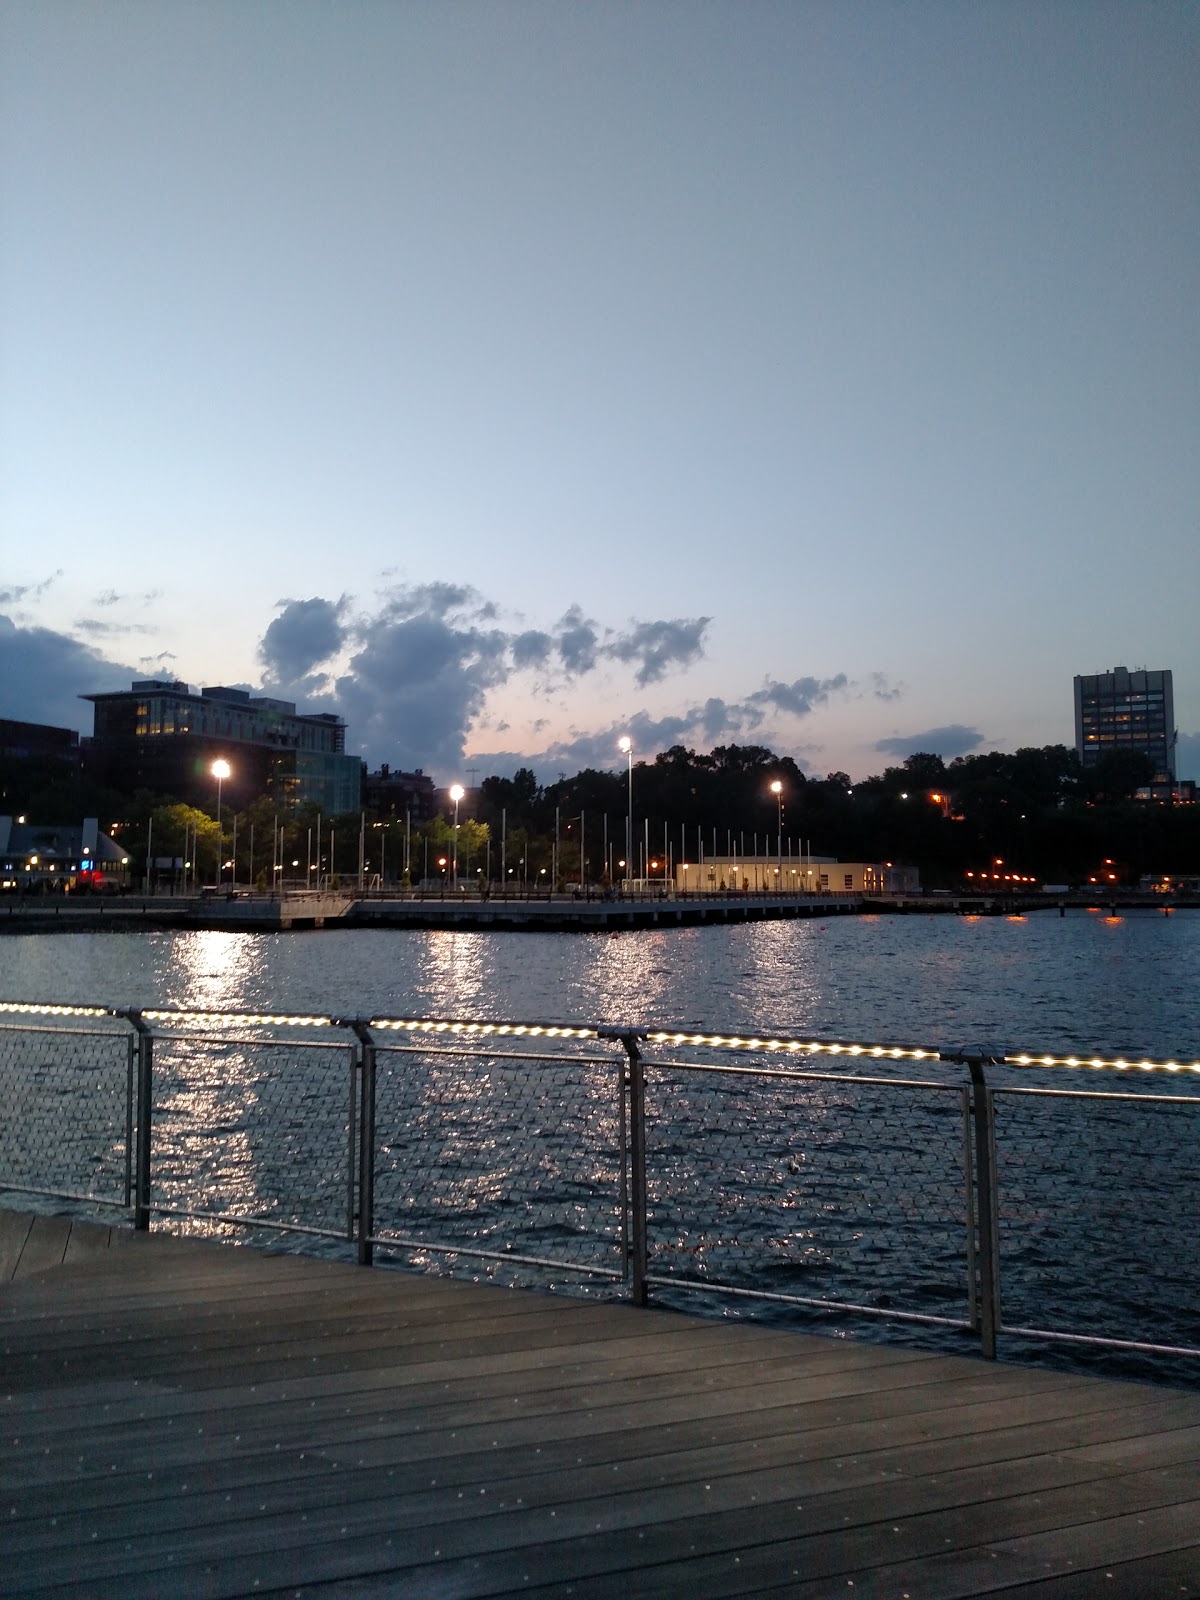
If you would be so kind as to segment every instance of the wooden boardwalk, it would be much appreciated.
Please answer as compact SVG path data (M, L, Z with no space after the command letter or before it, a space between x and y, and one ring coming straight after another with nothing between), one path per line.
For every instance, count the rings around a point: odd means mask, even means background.
M997 1594L1009 1600L1085 1600L1200 1595L1200 1395L457 1282L0 1213L0 1476L0 1594L52 1596L416 1596L712 1597L738 1595L930 1600Z

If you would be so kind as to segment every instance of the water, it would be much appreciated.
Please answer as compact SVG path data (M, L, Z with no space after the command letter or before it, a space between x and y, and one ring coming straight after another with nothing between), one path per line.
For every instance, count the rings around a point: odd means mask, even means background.
M348 1015L419 1015L811 1034L854 1041L979 1050L1073 1051L1182 1059L1200 1059L1200 912L1039 914L1021 918L964 918L952 915L876 916L603 934L344 930L265 934L222 932L17 935L0 937L0 999Z
M779 1034L953 1050L1200 1059L1200 913L1050 913L1022 917L880 916L595 934L328 929L284 934L124 932L0 936L0 999L368 1017L413 1015ZM928 1067L936 1087L914 1093L831 1083L796 1087L656 1077L651 1093L653 1258L661 1272L829 1298L962 1315L962 1107L949 1084L963 1082L962 1068ZM1200 1226L1194 1152L1200 1109L1008 1095L997 1100L1005 1321L1177 1344L1196 1344L1197 1269L1182 1245ZM615 1207L613 1069L497 1070L486 1060L446 1065L393 1056L381 1067L379 1204L400 1234L557 1254L573 1232L582 1252L596 1247L595 1212ZM328 1064L298 1042L286 1056L236 1046L156 1053L163 1098L155 1113L159 1194L180 1205L276 1207L311 1222L316 1187L323 1226L339 1227L342 1103L325 1098ZM1006 1336L1004 1353L1122 1375L1197 1382L1196 1364L1032 1346ZM787 1311L760 1313L800 1325L958 1348L962 1337ZM1040 1074L1059 1088L1200 1092L1191 1077ZM38 1163L68 1156L60 1108L75 1101L71 1063L63 1056Z

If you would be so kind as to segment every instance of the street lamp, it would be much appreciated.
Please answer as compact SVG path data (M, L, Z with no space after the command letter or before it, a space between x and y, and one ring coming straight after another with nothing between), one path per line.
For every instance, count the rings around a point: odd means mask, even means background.
M458 831L459 827L458 814L459 803L464 796L465 790L460 784L453 785L449 792L454 804L454 826L452 887L457 888L458 872Z
M622 736L618 742L618 748L627 755L628 765L628 806L627 823L626 862L630 864L630 871L632 862L633 789L632 782L632 739L628 736Z
M777 891L782 891L782 796L783 786L781 780L777 779L772 781L769 787L772 793L776 796L778 809L777 854Z
M217 781L217 815L216 819L218 831L217 846L217 886L219 890L222 877L222 859L221 806L223 781L231 775L231 766L225 759L218 759L212 763L211 772Z

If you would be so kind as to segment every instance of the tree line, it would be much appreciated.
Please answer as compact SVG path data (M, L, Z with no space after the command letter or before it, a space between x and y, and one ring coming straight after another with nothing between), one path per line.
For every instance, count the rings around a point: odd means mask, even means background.
M1134 793L1152 777L1147 757L1120 751L1085 769L1073 748L1057 745L955 758L920 752L856 784L843 771L815 777L763 745L726 745L702 753L678 745L632 766L632 863L625 863L630 812L630 771L587 769L543 785L531 769L487 778L460 803L457 835L450 800L430 819L396 817L364 810L330 817L311 804L287 805L268 795L221 817L220 854L223 876L262 888L300 880L443 882L565 886L664 873L664 867L715 855L790 853L917 866L926 887L962 887L968 873L1002 869L1043 882L1086 883L1100 872L1130 882L1147 872L1200 872L1200 818L1195 807L1137 801ZM58 821L94 814L116 829L138 875L145 876L148 857L158 878L213 882L219 855L216 817L164 795L96 793L86 776L35 762L9 762L0 778L0 810Z

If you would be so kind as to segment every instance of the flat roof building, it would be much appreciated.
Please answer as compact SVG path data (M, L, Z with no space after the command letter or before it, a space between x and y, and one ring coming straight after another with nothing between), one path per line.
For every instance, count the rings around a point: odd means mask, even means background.
M1075 747L1084 766L1093 768L1104 755L1116 750L1142 752L1154 762L1156 782L1169 783L1175 778L1175 732L1171 670L1115 668L1106 673L1074 677Z
M345 753L345 723L331 714L298 715L293 703L226 687L207 687L196 693L185 682L151 679L134 681L130 690L81 696L94 705L94 735L86 747L87 763L101 780L126 795L141 787L208 810L216 794L212 763L220 757L230 763L230 776L223 780L227 802L238 807L264 794L286 803L312 802L331 815L358 810L361 804L362 761Z

